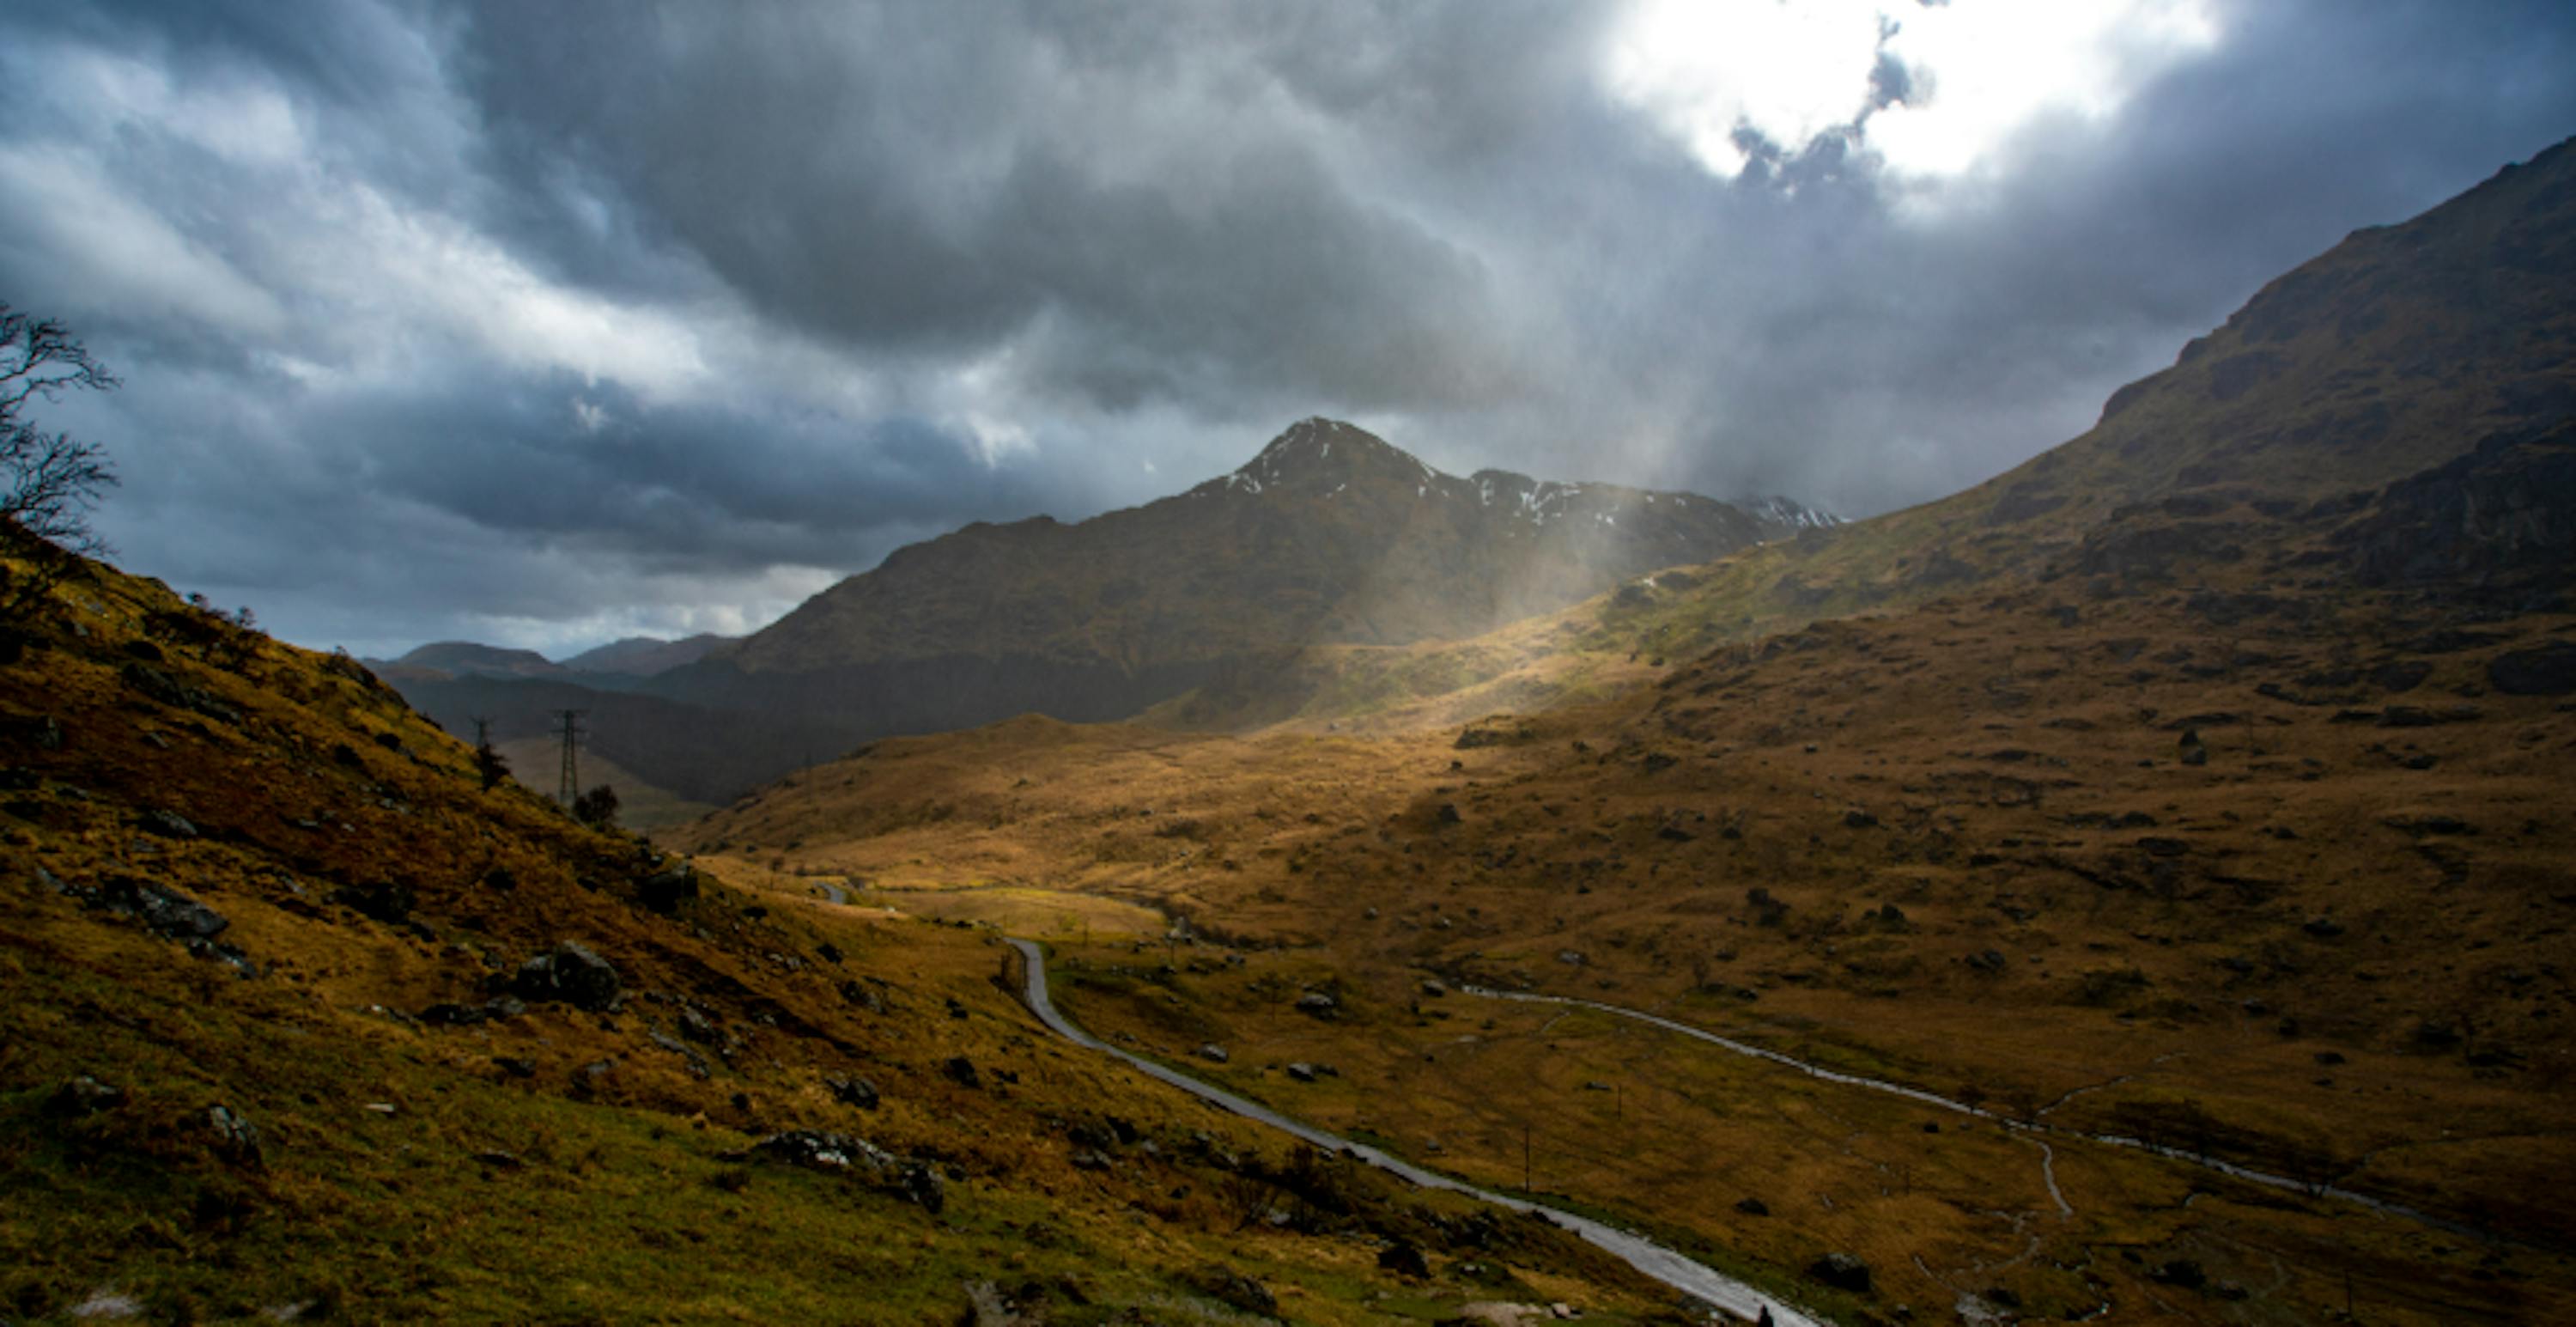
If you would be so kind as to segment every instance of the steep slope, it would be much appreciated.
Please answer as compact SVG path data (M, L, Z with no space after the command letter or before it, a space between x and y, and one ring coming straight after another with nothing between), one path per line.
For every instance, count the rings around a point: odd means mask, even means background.
M658 680L655 691L699 704L799 712L863 734L945 730L1032 711L1079 721L1122 717L1227 673L1263 668L1319 643L1397 644L1464 636L1570 603L1643 571L1707 557L1829 519L1778 499L1752 510L1692 495L1540 481L1498 471L1450 477L1350 425L1313 418L1291 427L1240 470L1174 497L1070 526L1042 517L1006 526L978 525L893 553L879 569L844 581L735 647Z
M694 1321L1209 1321L1255 1311L1326 1323L1453 1315L1470 1298L1577 1299L1616 1321L1658 1316L1665 1297L1548 1226L1422 1198L1217 1115L1124 1068L1050 1038L992 983L1004 950L990 936L793 897L757 900L625 837L582 829L518 787L480 788L466 753L350 660L297 652L181 603L159 586L101 569L33 623L12 622L0 694L0 937L0 1300L13 1320ZM1391 1240L1428 1259L1411 1277L1379 1267Z
M2576 407L2576 148L2564 142L2404 224L2365 229L2260 291L2221 327L2185 346L2173 366L2114 393L2095 429L1981 485L1923 506L1738 552L1684 575L1454 646L1317 651L1288 690L1307 697L1295 713L1322 721L1378 714L1385 721L1447 722L1490 709L1527 708L1645 679L1641 660L1680 657L1823 619L1903 608L1940 596L2025 579L2122 509L2164 503L2177 514L2232 503L2255 503L2263 518L2385 484L2455 457L2491 433L2544 426ZM1215 697L1214 715L1260 705L1257 695Z

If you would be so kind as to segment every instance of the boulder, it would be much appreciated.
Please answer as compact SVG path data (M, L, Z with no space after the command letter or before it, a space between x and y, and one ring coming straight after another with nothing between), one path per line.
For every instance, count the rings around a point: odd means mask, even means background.
M47 1098L45 1109L48 1114L64 1118L87 1117L116 1109L125 1104L128 1094L85 1073L66 1080Z
M566 940L547 953L528 960L518 971L511 989L528 1001L565 1003L589 1012L605 1012L617 1006L622 989L619 975L612 964L584 944Z
M971 1088L980 1087L981 1077L976 1067L966 1056L952 1056L942 1064L942 1071L945 1076L963 1086Z
M880 1103L880 1092L868 1078L856 1076L846 1077L835 1077L826 1078L825 1083L835 1099L845 1104L868 1110L877 1109Z
M1199 1057L1217 1063L1227 1063L1230 1058L1228 1052L1221 1046L1214 1043L1206 1043L1198 1047L1195 1052Z
M687 864L680 864L646 877L637 885L637 901L653 911L667 915L675 911L683 903L697 898L701 892L696 872Z
M1756 1217L1767 1217L1771 1213L1766 1203L1756 1197L1748 1197L1738 1201L1734 1206L1736 1211L1743 1214Z
M236 1164L258 1167L263 1162L259 1130L244 1116L227 1105L219 1104L209 1109L205 1118L212 1140L212 1148L217 1155Z
M150 834L181 840L190 840L200 837L200 831L190 821L176 813L165 809L153 809L143 813L139 821L140 828Z
M1820 1257L1809 1265L1807 1272L1815 1280L1838 1289L1865 1294L1872 1289L1872 1272L1863 1260L1849 1253L1831 1252Z
M1380 1269L1408 1278L1426 1279L1432 1274L1426 1256L1420 1248L1406 1241L1397 1240L1379 1253L1376 1263Z
M1338 1013L1338 1003L1332 995L1320 992L1311 992L1301 996L1295 1003L1295 1008L1300 1012L1319 1019L1330 1019Z

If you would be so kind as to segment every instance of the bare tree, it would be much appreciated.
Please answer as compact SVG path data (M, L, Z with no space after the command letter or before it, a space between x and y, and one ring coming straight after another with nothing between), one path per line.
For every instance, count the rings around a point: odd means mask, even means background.
M62 324L0 304L0 540L21 566L7 569L0 590L0 619L15 620L30 610L49 590L78 568L80 559L109 551L90 526L89 515L103 491L119 481L99 446L44 430L21 416L31 399L56 400L64 389L107 391L120 383Z

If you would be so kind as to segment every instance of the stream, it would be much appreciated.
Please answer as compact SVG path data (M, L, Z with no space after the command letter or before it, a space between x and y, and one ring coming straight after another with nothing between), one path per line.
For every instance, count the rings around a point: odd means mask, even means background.
M1149 1059L1109 1045L1085 1033L1054 1007L1048 990L1043 950L1033 941L1005 937L1025 957L1023 999L1032 1012L1054 1033L1080 1046L1118 1058L1140 1071L1231 1113L1279 1129L1317 1148L1349 1155L1424 1188L1455 1192L1515 1211L1533 1213L1624 1260L1646 1276L1750 1322L1767 1309L1778 1327L1823 1327L1818 1321L1744 1283L1723 1275L1668 1248L1612 1226L1536 1202L1479 1187L1415 1166L1376 1148L1339 1137Z

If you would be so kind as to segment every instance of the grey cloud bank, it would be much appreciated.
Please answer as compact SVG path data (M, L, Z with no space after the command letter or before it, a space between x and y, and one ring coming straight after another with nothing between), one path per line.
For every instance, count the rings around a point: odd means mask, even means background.
M1860 51L1849 121L1773 142L1748 120L1741 174L1720 173L1602 72L1629 8L1497 3L1270 5L465 5L352 2L60 6L10 16L0 71L18 95L0 134L0 298L71 321L129 384L47 416L112 449L128 480L101 518L128 566L257 610L289 639L378 651L453 635L563 651L624 634L748 629L899 545L975 519L1072 518L1153 498L1237 465L1290 418L1352 417L1440 465L1800 497L1858 515L1939 496L2082 431L2110 389L2155 367L2267 280L2358 226L2403 218L2576 129L2576 23L2552 5L2185 4L2209 36L2183 53L2121 60L2118 92L2036 110L1985 140L1973 168L1931 180L1901 172L1872 140L1868 108L1972 100L1957 73Z

